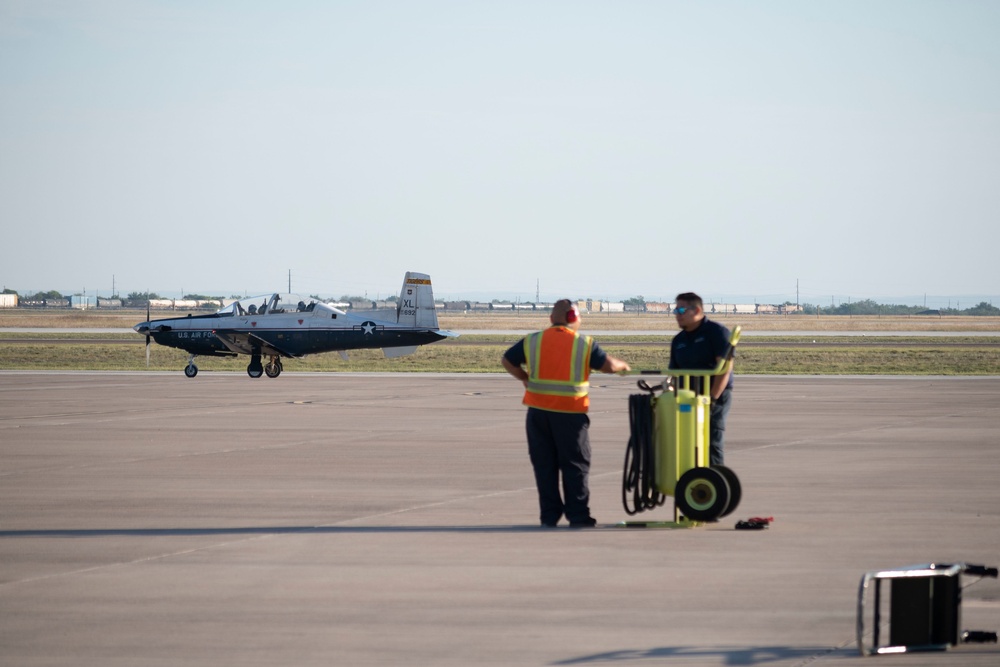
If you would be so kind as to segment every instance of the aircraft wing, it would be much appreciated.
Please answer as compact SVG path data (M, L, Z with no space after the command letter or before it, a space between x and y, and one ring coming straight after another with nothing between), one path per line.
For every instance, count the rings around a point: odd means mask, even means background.
M252 355L257 347L260 354L294 358L299 356L279 347L255 334L248 332L232 330L214 330L214 335L231 351L238 354Z

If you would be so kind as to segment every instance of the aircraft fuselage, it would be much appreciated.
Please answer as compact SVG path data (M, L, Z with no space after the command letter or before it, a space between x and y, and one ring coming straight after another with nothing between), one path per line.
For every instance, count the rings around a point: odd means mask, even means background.
M358 349L382 349L386 357L397 357L412 353L417 347L456 335L439 329L429 276L407 271L396 310L347 312L310 297L288 294L244 298L233 302L213 314L149 320L134 326L136 332L147 336L147 361L149 339L159 344L184 350L191 355L185 373L192 378L198 373L193 361L195 356L232 356L244 354L252 358L247 370L252 378L265 373L270 377L277 377L282 370L281 358L296 358L311 354L338 351L346 358L346 351ZM262 363L262 356L270 359L265 367Z
M417 346L443 340L446 336L431 330L416 331L411 328L397 328L375 320L365 319L341 328L334 328L303 318L293 318L289 321L277 321L278 315L260 317L226 318L213 315L200 315L183 318L155 320L150 323L150 335L157 344L181 349L198 356L229 356L239 353L251 353L254 347L266 354L269 347L286 357L298 357L318 353L358 349L372 349ZM239 332L246 332L246 350L233 350L233 343L240 336ZM273 317L275 321L264 321Z

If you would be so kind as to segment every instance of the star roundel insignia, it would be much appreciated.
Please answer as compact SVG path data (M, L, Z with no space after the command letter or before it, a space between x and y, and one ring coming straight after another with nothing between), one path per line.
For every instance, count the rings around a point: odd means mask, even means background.
M362 325L365 335L369 335L372 334L376 327L375 323L370 321L365 321Z

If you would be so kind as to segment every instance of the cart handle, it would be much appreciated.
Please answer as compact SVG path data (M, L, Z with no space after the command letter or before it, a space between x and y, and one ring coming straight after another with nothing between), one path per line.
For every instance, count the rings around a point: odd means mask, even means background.
M726 372L732 363L735 350L740 338L742 328L738 325L733 328L730 337L729 344L729 348L726 354L713 369L696 370L682 369L668 369L664 370L658 369L636 370L624 371L619 374L624 376L633 375L667 375L697 377L706 377L720 375Z

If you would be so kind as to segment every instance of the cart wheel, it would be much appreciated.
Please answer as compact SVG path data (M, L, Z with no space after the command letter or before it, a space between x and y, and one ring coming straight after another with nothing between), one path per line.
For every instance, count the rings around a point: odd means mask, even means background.
M724 474L713 468L699 467L690 469L681 476L677 483L675 491L675 503L682 514L692 520L699 521L715 521L726 512L730 501L730 490Z
M723 465L713 465L712 468L718 470L725 478L729 486L730 494L730 499L727 509L719 516L726 516L732 513L740 503L742 494L740 481L732 469Z

